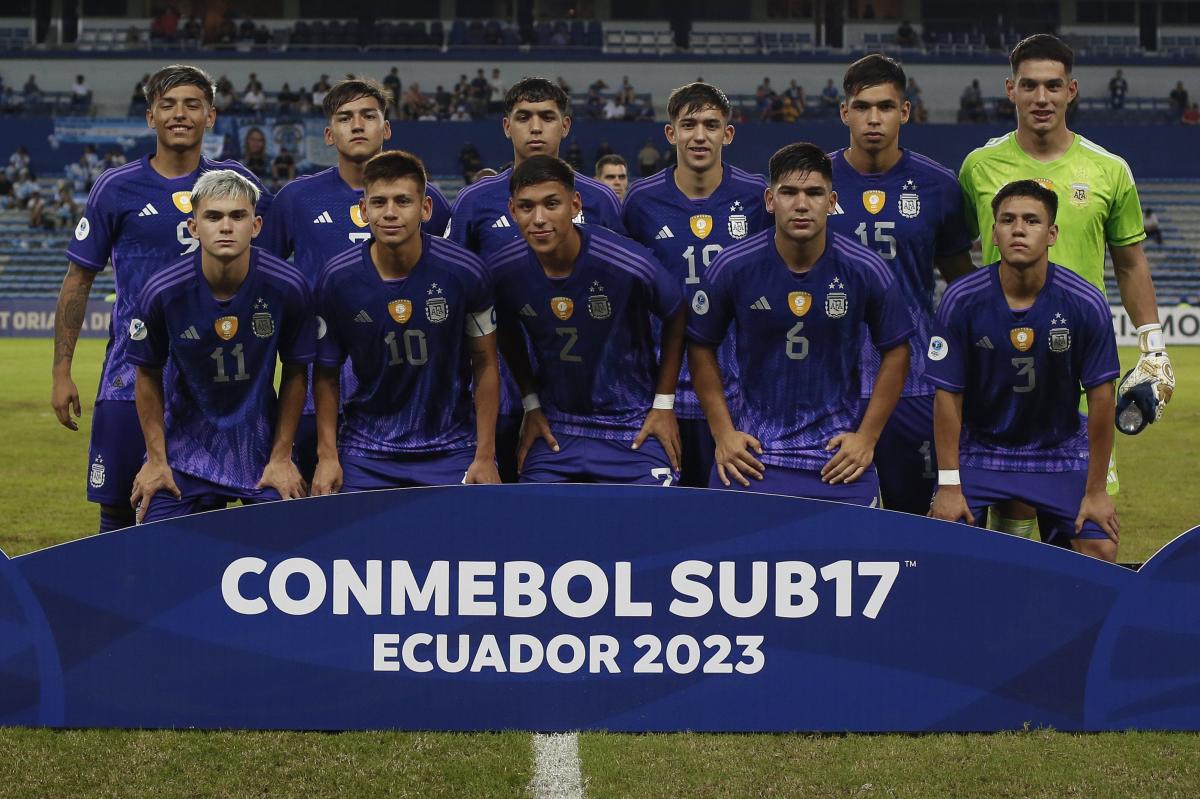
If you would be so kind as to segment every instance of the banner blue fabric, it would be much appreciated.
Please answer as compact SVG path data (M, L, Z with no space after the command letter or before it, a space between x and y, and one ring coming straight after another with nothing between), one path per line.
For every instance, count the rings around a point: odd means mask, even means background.
M394 490L287 502L214 512L89 538L0 562L0 723L76 727L169 727L298 729L845 731L1003 730L1032 725L1065 730L1200 729L1200 531L1180 536L1136 573L1043 544L897 513L776 496L670 488L532 485Z

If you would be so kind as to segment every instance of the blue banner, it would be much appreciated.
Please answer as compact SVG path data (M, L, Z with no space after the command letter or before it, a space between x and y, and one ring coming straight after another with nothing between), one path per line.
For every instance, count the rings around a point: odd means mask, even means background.
M502 486L396 490L277 503L199 515L85 539L0 562L0 723L76 727L170 727L294 729L850 731L1003 730L1033 725L1065 730L1200 729L1200 530L1181 535L1136 573L1032 541L897 513L775 496L701 490L603 486Z
M57 299L53 297L13 298L0 297L0 338L23 337L53 337ZM113 304L103 299L92 299L88 301L79 336L87 338L106 338L108 334Z

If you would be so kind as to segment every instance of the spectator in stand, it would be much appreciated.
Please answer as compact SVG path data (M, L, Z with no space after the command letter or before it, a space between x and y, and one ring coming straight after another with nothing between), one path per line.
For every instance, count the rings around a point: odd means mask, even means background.
M637 114L638 121L648 121L653 122L656 118L656 112L651 98L647 97L643 102Z
M1200 106L1196 103L1192 103L1188 109L1183 115L1181 120L1184 125L1200 125Z
M152 20L150 31L151 38L167 42L173 42L177 39L180 16L178 9L173 6L167 6L159 15Z
M1170 93L1169 98L1173 113L1174 119L1180 119L1188 108L1189 95L1182 82L1178 81L1175 88Z
M791 99L796 109L798 115L804 115L806 108L805 108L807 99L803 87L797 83L796 79L792 79L784 94Z
M258 81L254 80L249 86L242 98L242 104L247 110L256 114L260 113L266 101L266 97L261 85Z
M244 137L241 162L247 169L264 183L269 181L271 173L266 150L267 140L265 135L259 127L251 127Z
M820 96L822 110L826 113L837 112L840 105L840 95L837 88L834 83L833 79L829 79Z
M590 92L594 91L600 96L604 90L608 88L608 85L602 79L598 79L588 86L588 91Z
M564 91L569 97L571 93L571 88L570 86L561 75L556 78L556 82L559 87Z
M40 189L35 189L29 199L27 204L29 227L35 229L54 230L56 219L53 207L46 203Z
M986 122L986 113L979 80L975 79L963 90L960 100L959 122L977 123Z
M490 95L487 110L488 115L499 115L503 113L504 109L504 99L506 88L501 78L501 74L499 68L493 68L489 85Z
M398 73L398 67L392 66L389 72L382 81L383 86L387 89L390 94L389 105L386 110L389 116L394 119L399 119L399 99L402 93L402 83Z
M322 74L318 82L313 85L310 97L310 102L314 108L321 108L325 97L331 89L328 74Z
M421 91L418 83L411 83L404 95L401 110L401 117L404 119L417 119L423 115L427 100Z
M491 90L482 68L477 71L476 77L471 80L468 98L468 104L473 119L484 119L487 113L487 107L491 94Z
M143 116L147 108L147 101L144 92L144 87L150 76L148 73L143 75L135 86L130 102L128 113L129 116Z
M213 104L215 109L220 113L226 112L232 110L237 103L232 83L226 76L222 76L216 83L216 90Z
M896 39L897 44L902 47L919 47L919 40L917 34L910 21L906 19L902 21L901 25L897 28Z
M764 77L762 83L756 88L755 95L757 106L764 119L768 116L773 99L776 97L776 93L771 86L769 77Z
M637 103L636 92L630 81L628 76L623 76L622 85L618 91L618 103L627 108L633 107Z
M198 17L192 15L183 26L183 38L188 41L194 44L198 44L202 43L204 31L203 25Z
M460 75L459 81L454 86L453 91L457 99L465 100L469 98L471 91L471 85L465 73Z
M14 185L12 181L5 172L0 171L0 209L7 209L13 206L14 202Z
M475 175L482 167L482 160L479 151L470 141L466 141L463 146L458 156L458 160L462 169L462 173L465 185L472 183Z
M94 145L90 144L85 144L81 158L82 162L86 165L90 172L100 166L100 156L96 153Z
M290 83L285 82L276 96L277 104L277 112L281 115L287 115L293 113L299 100L299 94L290 88Z
M623 201L628 185L628 168L625 159L618 155L608 153L598 159L595 166L595 178L609 186L617 196L619 200Z
M572 140L565 155L564 160L577 172L583 171L584 155L580 146L577 140Z
M1143 225L1147 237L1156 241L1158 245L1163 246L1163 236L1159 220L1151 207L1146 207L1143 212Z
M256 46L263 46L271 44L273 40L273 36L269 29L264 25L260 24L256 28L253 41Z
M71 103L73 111L87 111L90 107L91 103L92 93L90 89L87 85L83 75L77 75L74 83L71 88Z
M782 106L780 112L780 117L779 121L786 123L794 123L800 118L800 112L791 97L785 95L781 99Z
M26 208L31 198L35 192L39 191L38 185L31 171L26 169L21 171L13 189L17 207L24 209Z
M70 185L64 181L60 181L57 187L57 194L55 210L56 216L56 226L60 228L70 228L81 215L81 208L75 201Z
M251 19L246 18L241 23L238 29L238 39L241 41L251 41L255 38L256 28L255 24Z
M638 168L640 177L645 178L655 174L661 169L661 156L658 150L654 146L651 139L647 138L643 146L639 151L637 157Z
M453 112L449 117L449 121L470 121L471 119L469 112L465 103L459 103Z
M760 121L767 122L779 122L783 121L783 99L779 96L773 94L766 98L766 106L762 108L760 112Z
M215 37L215 43L222 45L232 45L235 41L237 37L237 29L233 20L227 17L222 20L217 29Z
M451 94L441 85L437 85L434 94L435 111L438 119L444 119L450 117L450 110L453 98Z
M41 102L41 91L36 81L35 75L31 74L28 79L23 88L24 100L26 105L35 105Z
M296 174L296 167L294 158L286 146L281 146L279 153L273 160L271 166L271 175L277 186L281 186L286 183L294 179Z
M122 150L115 148L107 152L102 163L102 169L105 170L122 166L127 163L127 158Z
M65 169L66 180L70 181L76 192L83 193L90 191L91 185L91 172L86 163L85 158L81 156L79 160L67 165Z
M618 99L619 95L614 95L606 100L603 110L603 116L605 120L624 120L626 111L625 106L620 103Z
M12 180L16 180L21 173L28 172L32 170L31 158L26 148L22 145L17 147L9 159L8 165L5 170L6 175Z
M910 120L919 123L923 123L927 121L928 117L927 111L924 105L922 95L922 91L914 77L909 77L907 86L905 92L905 99L910 105Z
M593 89L589 89L585 103L585 107L586 113L589 119L598 120L604 118L605 114L605 102L598 92Z
M1120 110L1124 107L1124 102L1128 89L1128 84L1121 69L1117 69L1115 74L1108 85L1110 97L1110 107L1114 110Z

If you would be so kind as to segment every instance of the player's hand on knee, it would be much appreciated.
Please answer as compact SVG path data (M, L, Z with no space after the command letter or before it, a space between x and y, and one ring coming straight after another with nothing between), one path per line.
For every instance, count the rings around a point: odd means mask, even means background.
M165 491L171 494L177 500L181 498L181 492L174 480L172 470L166 462L146 461L135 477L130 499L131 505L136 511L135 523L141 522L152 498L160 491Z
M56 375L53 380L52 389L52 407L59 422L65 427L71 430L78 430L78 423L74 420L81 416L81 405L78 390L74 381L70 376L60 376Z
M307 487L294 462L287 458L269 461L256 488L271 488L277 491L284 500L307 497Z
M463 481L464 484L501 484L501 480L495 459L475 459L468 468Z
M759 480L763 480L764 464L749 451L752 450L760 456L763 452L759 439L740 431L734 430L717 438L715 454L715 459L719 478L726 487L731 485L731 477L744 487L750 486L749 477Z
M927 515L931 518L954 522L964 521L971 526L975 525L975 519L968 506L960 487L943 485L939 487Z
M836 453L824 467L821 472L823 482L830 484L850 483L858 479L873 462L874 444L867 436L856 432L848 432L836 435L827 443L826 452L838 448Z
M632 445L632 449L638 450L648 437L653 436L660 442L667 454L671 464L676 471L680 471L681 449L681 443L677 417L672 409L652 409L648 413L639 432Z
M1119 543L1119 523L1113 502L1106 490L1086 492L1081 502L1079 512L1075 521L1075 535L1081 534L1085 521L1090 520L1097 524L1113 543Z
M559 452L559 446L553 434L546 415L539 407L526 412L522 420L517 457L517 470L522 472L525 459L533 444L539 438L543 440L552 451Z
M319 461L314 473L311 491L311 496L320 496L337 493L342 489L344 476L342 468L338 459L334 458L326 458Z

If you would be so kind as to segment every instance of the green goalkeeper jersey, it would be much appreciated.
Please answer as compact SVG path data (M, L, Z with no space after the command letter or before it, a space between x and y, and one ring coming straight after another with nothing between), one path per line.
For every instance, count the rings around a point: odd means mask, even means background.
M1105 245L1124 246L1145 240L1142 211L1131 171L1124 160L1078 134L1065 154L1054 161L1040 162L1020 149L1014 132L993 139L967 156L960 171L960 183L965 199L967 223L973 233L981 236L983 263L989 264L1000 260L999 251L992 239L993 215L990 202L1001 187L1016 180L1033 179L1055 192L1059 201L1056 221L1059 228L1058 242L1050 249L1050 261L1072 270L1104 292L1104 267Z

